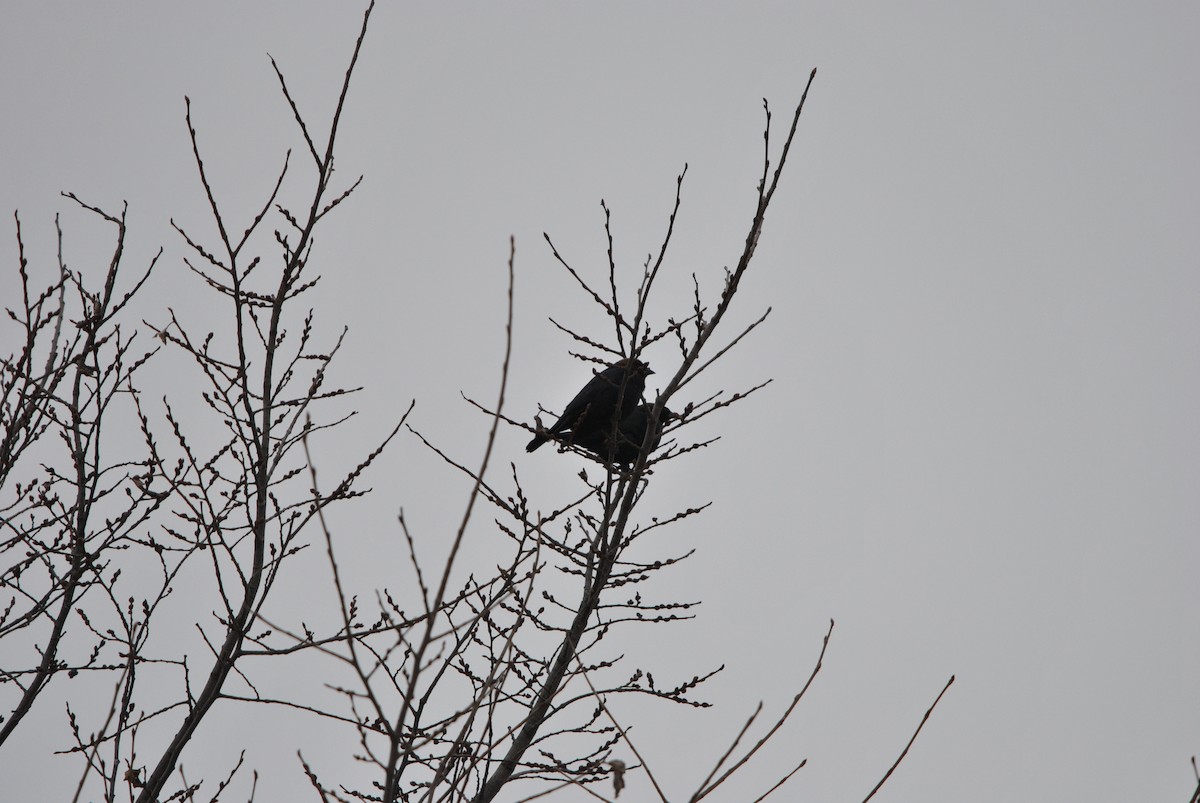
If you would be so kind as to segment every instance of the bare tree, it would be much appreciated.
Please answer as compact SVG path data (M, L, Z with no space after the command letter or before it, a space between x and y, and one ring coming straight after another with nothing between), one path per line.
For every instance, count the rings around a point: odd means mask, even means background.
M157 510L162 500L143 485L125 486L137 465L122 457L112 458L102 435L122 396L129 392L134 375L149 355L135 351L136 334L121 329L121 313L152 271L158 257L132 287L120 292L117 279L124 255L126 216L114 217L69 195L79 206L116 226L116 241L100 286L88 285L82 273L69 269L63 258L61 226L57 226L59 244L57 277L41 290L31 284L19 217L15 217L21 291L20 306L6 310L22 336L20 350L2 361L3 434L0 444L0 480L7 493L0 509L0 553L6 557L0 579L9 597L0 616L0 638L35 653L27 668L3 670L0 678L21 690L0 731L0 745L9 739L55 675L113 666L100 660L108 636L94 630L67 653L67 621L85 596L106 596L108 561ZM23 481L14 473L24 458L50 454L39 475ZM41 643L28 643L35 631Z
M0 637L25 649L24 666L0 674L16 690L0 735L0 749L57 676L92 675L108 685L107 705L80 714L65 684L72 753L83 759L75 799L191 800L205 782L184 777L180 760L218 701L295 708L345 729L365 773L331 782L332 770L300 757L316 796L322 800L489 801L518 785L527 800L569 787L612 788L614 798L639 771L660 800L704 800L744 766L783 726L817 677L832 631L831 622L807 683L750 745L761 705L693 790L663 789L653 773L654 756L638 749L607 703L615 695L635 695L694 706L705 705L697 690L719 667L665 684L612 651L606 638L618 627L665 624L691 616L692 600L651 601L657 572L685 561L690 552L644 559L640 547L662 527L687 525L706 505L651 519L638 513L658 474L707 445L688 438L690 424L731 407L770 382L680 405L678 396L768 319L770 308L742 329L728 332L727 314L749 272L815 76L814 70L777 144L767 103L761 174L740 253L713 295L696 275L690 297L666 300L678 312L660 321L648 313L668 260L687 168L680 174L661 244L635 272L616 264L610 209L602 203L608 247L607 276L593 277L574 267L547 236L551 255L609 321L603 336L553 322L576 346L575 357L601 365L640 358L651 345L671 345L679 355L662 390L647 405L636 460L616 461L602 449L555 436L560 448L591 461L574 498L546 508L530 498L516 463L497 455L502 426L547 435L542 424L513 416L504 408L511 357L516 244L509 251L506 335L495 402L467 401L491 426L479 460L455 457L409 426L416 438L471 482L444 559L430 567L402 514L398 529L409 556L410 582L403 590L378 589L372 611L343 582L336 527L325 515L330 505L356 499L363 473L407 423L407 411L348 472L323 489L309 441L352 417L330 402L355 390L328 385L327 372L343 338L320 345L313 311L296 309L321 281L312 268L314 232L355 190L334 173L335 144L373 5L367 10L335 103L319 130L302 112L277 64L271 61L299 132L307 191L284 194L285 178L296 172L289 151L257 214L242 222L230 220L209 177L189 100L185 117L212 234L172 220L189 253L183 263L225 305L225 334L200 335L174 312L145 327L159 342L138 352L138 335L121 329L121 315L158 261L124 285L125 219L75 201L118 229L114 251L98 290L62 262L45 290L31 284L18 218L17 238L23 299L10 313L24 342L3 365L4 434L0 446L3 608ZM293 622L268 618L266 603L301 549L323 546L338 607L333 628L319 633L305 623L312 611L295 611ZM181 416L170 399L152 405L137 387L137 371L162 349L164 359L188 362L202 382L207 421ZM304 654L329 659L338 704L261 693L249 664L286 665ZM201 660L161 646L173 590L183 581L199 590L189 611L209 653ZM500 565L474 566L464 557L469 525L486 509L509 547ZM130 418L140 438L109 453L114 415ZM241 758L204 792L216 801L244 765ZM765 799L805 764L762 790ZM501 479L492 467L498 458L508 464Z

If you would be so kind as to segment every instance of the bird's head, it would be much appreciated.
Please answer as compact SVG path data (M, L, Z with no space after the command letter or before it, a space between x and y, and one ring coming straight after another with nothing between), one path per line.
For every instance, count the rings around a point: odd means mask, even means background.
M654 373L647 363L634 359L624 358L614 363L612 367L616 368L633 376L647 376Z

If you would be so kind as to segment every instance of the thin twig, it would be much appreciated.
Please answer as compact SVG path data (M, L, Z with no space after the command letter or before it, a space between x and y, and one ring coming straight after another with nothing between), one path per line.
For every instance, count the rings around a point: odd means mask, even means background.
M816 663L808 679L802 689L794 697L789 705L768 732L740 759L714 782L707 786L702 785L690 799L690 803L694 803L706 796L719 786L741 768L762 747L768 742L786 721L812 684L822 667L824 658L834 627L834 623L832 619L829 628L823 640L822 646Z
M648 764L629 737L627 729L621 726L609 708L606 702L594 686L582 661L576 655L576 661L580 669L580 673L592 693L596 702L633 753L652 784L661 801L668 803L666 796L653 774Z
M863 803L867 803L886 782L903 760L932 713L946 692L955 681L956 676L952 675L934 701L925 713L913 734L899 756L872 790L864 799Z

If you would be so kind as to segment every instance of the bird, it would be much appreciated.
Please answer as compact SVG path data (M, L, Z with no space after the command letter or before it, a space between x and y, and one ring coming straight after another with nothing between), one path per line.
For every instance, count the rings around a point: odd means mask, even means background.
M569 435L568 442L589 438L595 433L613 429L640 403L647 376L653 373L648 364L635 359L626 358L617 361L598 373L577 393L554 424L543 432L539 431L526 446L526 452L533 452L554 435Z
M615 434L604 429L574 440L575 445L592 452L606 462L630 465L637 460L649 425L653 404L642 403L622 419ZM647 455L657 448L661 440L663 427L678 416L664 406L660 412L657 428L648 445Z

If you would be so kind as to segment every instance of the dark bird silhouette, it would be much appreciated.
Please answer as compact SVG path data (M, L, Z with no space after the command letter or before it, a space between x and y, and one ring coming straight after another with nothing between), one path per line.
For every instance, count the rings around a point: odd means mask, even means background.
M636 360L622 359L596 374L570 402L556 422L545 431L560 436L570 433L567 442L577 442L581 439L589 439L596 433L614 429L619 422L632 412L641 400L646 377L653 372L647 364ZM526 451L533 452L551 437L540 432L527 444Z
M622 419L615 434L606 428L574 440L575 445L593 452L603 460L628 466L636 461L648 428L653 404L643 403ZM648 454L657 448L661 440L663 427L678 416L665 407L660 412L658 424L648 446Z

